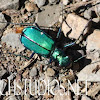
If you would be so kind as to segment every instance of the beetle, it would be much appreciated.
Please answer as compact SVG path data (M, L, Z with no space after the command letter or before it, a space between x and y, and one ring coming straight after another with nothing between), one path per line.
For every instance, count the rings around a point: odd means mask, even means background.
M29 26L25 28L20 29L22 30L22 34L20 36L20 40L23 45L28 49L32 51L34 51L30 57L30 60L33 56L35 52L36 53L44 57L48 57L46 58L50 57L50 60L53 60L58 62L59 64L59 66L67 66L71 64L72 63L69 56L66 56L63 51L64 50L60 50L62 49L56 47L56 43L52 38L51 36L50 36L42 30L40 28L36 23L35 25L37 26ZM75 45L78 41L79 42L80 39L83 34L84 31L91 20L92 19L90 19L80 35L78 39L73 42L68 44L64 46L65 48L68 47ZM58 32L56 38L59 38L61 30L61 27L60 27ZM20 25L25 23L10 23L13 24L18 25L18 24ZM8 23L6 22L1 22L4 23Z
M70 59L67 55L66 57L64 53L61 49L55 47L55 42L49 35L39 28L34 26L29 26L25 28L24 28L20 37L20 40L23 45L27 48L32 51L34 51L34 52L31 57L32 57L34 53L36 53L44 57L49 57L53 60L58 62L60 66L68 66L70 63Z
M34 51L31 56L30 59L34 54L35 53L36 53L44 57L50 57L51 59L52 60L57 61L59 64L59 66L67 66L71 64L71 62L70 57L65 55L63 51L63 50L60 49L56 47L56 42L50 37L52 36L50 36L42 30L40 28L36 23L35 25L37 26L29 26L23 29L20 38L21 43L27 48L32 51ZM92 19L90 19L87 24L84 28L78 39L75 40L75 41L64 46L65 48L68 47L75 45L78 41L79 43L80 38L82 38L82 36L84 32L84 31L88 25L89 23ZM61 27L60 27L56 37L58 39L60 35L61 31Z

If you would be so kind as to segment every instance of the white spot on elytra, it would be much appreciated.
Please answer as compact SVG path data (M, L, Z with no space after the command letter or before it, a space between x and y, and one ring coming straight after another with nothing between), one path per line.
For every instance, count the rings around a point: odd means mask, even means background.
M43 33L44 32L41 32L41 36Z

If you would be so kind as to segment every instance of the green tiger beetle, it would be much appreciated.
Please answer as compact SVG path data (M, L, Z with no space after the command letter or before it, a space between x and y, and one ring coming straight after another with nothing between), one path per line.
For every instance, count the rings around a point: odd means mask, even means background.
M21 37L20 35L20 40L23 45L28 49L34 52L32 54L30 57L30 59L32 58L35 53L36 53L44 57L48 57L46 58L50 57L50 61L53 60L58 62L59 64L59 66L68 66L71 62L70 58L68 57L70 56L65 56L64 52L62 52L64 51L56 47L56 43L52 38L51 36L50 36L42 30L40 28L36 23L36 26L29 26L23 29L22 32ZM78 41L81 36L81 34L78 39L75 41L64 46L64 48L69 47L75 45L77 41ZM60 27L56 37L58 40L61 31L61 27ZM86 28L88 24L91 20L89 20L89 21L84 29L82 33L83 35L83 33ZM13 24L12 22L11 24Z
M23 29L20 39L21 43L27 48L32 51L34 51L31 56L30 59L34 54L35 53L36 53L44 57L50 57L50 61L53 60L58 62L59 64L59 66L66 66L70 65L71 61L69 57L70 56L65 56L65 55L62 49L56 47L56 42L50 37L52 36L50 36L42 30L41 30L37 24L36 23L36 27L34 26L29 26ZM64 45L64 48L72 46L74 46L78 41L81 37L81 36L86 28L88 24L91 20L91 18L85 27L82 33L77 40L73 42L66 45ZM61 31L61 27L60 27L56 37L58 39L60 36Z

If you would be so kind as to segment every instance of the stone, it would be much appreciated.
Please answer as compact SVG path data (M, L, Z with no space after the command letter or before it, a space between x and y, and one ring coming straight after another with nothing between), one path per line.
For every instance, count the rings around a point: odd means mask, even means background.
M24 100L30 100L30 97L27 95L25 95L24 98Z
M49 85L51 86L49 87L56 86L57 82L56 83L56 79L55 79L51 81Z
M19 57L18 55L16 58L16 61L20 61L21 59L20 55Z
M66 21L63 22L62 26L62 30L66 38L67 36L67 34L69 38L79 39L78 38L87 24L88 22L88 21L82 18L77 15L76 16L73 12L72 14L68 14L67 19L66 17ZM84 35L87 33L91 25L89 24L85 31L84 30ZM68 33L71 32L70 34Z
M53 95L49 94L48 96L48 93L45 93L43 97L46 99L48 99L53 98Z
M60 15L59 20L59 21L61 24L64 18L64 16Z
M87 94L88 96L95 97L98 93L100 90L100 84L97 85L97 84L93 86L88 90Z
M96 23L99 23L100 20L99 17L91 19Z
M99 100L100 100L100 95L96 98Z
M45 76L44 73L40 73L39 71L40 78L39 76L39 80L44 80Z
M13 73L8 77L7 78L8 80L12 80L16 77L17 73Z
M37 75L37 68L35 67L33 67L30 72L30 76L33 77Z
M20 34L16 34L15 31L14 31L11 29L6 29L8 30L4 31L4 33L1 39L2 44L3 43L7 43L6 44L8 47L11 46L13 50L15 47L19 53L20 52L24 50L26 48L21 44L20 39Z
M22 74L23 78L26 78L29 72L29 70L24 70L26 71Z
M55 75L55 71L51 68L48 68L47 71L47 75L50 76L54 76Z
M25 9L29 12L34 12L32 11L37 12L38 12L38 8L37 8L36 4L28 2L28 3L25 4Z
M34 2L34 0L29 0L30 2Z
M10 16L12 20L16 15L16 17L19 16L20 12L20 11L13 9L9 9L2 11L2 13L9 16L9 18Z
M46 2L46 0L34 0L34 1L37 5L39 8L43 6Z
M48 76L47 72L45 72L45 76L44 79L46 82L47 84L48 80L50 82L53 82L51 81L55 78Z
M67 80L73 81L75 78L74 74L70 75L66 75L62 77L61 76L61 80L64 82L62 83L69 81Z
M7 22L3 14L1 12L0 15L0 22ZM0 30L2 30L6 27L7 23L0 23Z
M55 4L60 1L58 0L49 0L49 3L51 4Z
M0 48L1 50L2 46L0 43Z
M100 4L98 4L94 6L84 11L84 18L88 19L92 18L94 22L95 20L97 22L99 19L100 10L99 7L100 9ZM98 1L96 2L98 3ZM99 0L99 2L100 2L100 1ZM97 17L99 18L96 18Z
M15 81L18 82L19 82L20 79L21 81L21 76L22 75L18 74L17 73Z
M36 21L35 22L40 26L50 27L56 23L59 19L61 8L59 5L54 5L50 6L48 5L42 8L44 9L42 12L38 13L36 17Z
M18 9L19 7L19 0L0 0L0 10L3 11L1 10L12 9Z
M6 70L0 70L0 79L8 72Z
M16 100L18 99L14 96L10 96L6 99L11 100Z
M100 30L94 30L92 34L88 36L88 37L86 41L87 41L87 46L86 47L87 51L100 50Z
M91 18L91 12L92 12L90 8L89 10L85 10L84 14L84 18L89 19Z
M81 0L84 2L89 1L87 0Z
M62 0L63 4L66 5L69 3L69 0Z
M97 4L95 8L96 10L96 12L99 16L100 18L100 0L97 0L96 2Z
M83 95L81 100L92 100L90 98L85 95Z
M69 90L69 95L68 92L64 92L61 88L60 90L56 90L55 93L57 95L54 96L54 100L72 100L71 96L71 92Z
M6 80L0 80L0 96L1 96L7 84L5 81Z
M100 77L99 79L100 75L100 70L96 70L98 71L94 72L93 73L94 69L96 69L99 64L100 66L100 62L95 62L97 63L90 64L86 66L77 74L78 78L78 80L83 81L87 81L85 80L93 82L100 81Z
M13 67L16 67L12 64L10 64L7 70L11 73L12 72L13 72L15 68Z

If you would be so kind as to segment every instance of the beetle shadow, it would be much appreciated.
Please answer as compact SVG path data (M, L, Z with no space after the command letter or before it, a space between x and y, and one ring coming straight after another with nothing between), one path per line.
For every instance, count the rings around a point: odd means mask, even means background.
M81 56L86 54L86 47L80 47L79 45L71 46L73 47L64 48L64 46L67 42L67 44L71 42L74 42L76 40L72 39L74 40L69 39L71 38L65 37L63 33L60 34L60 38L56 39L57 33L57 31L55 31L44 29L43 31L45 32L52 37L55 42L55 47L56 47L63 50L65 54L71 57L73 63L76 59L77 59L81 57L83 57ZM83 68L91 63L91 59L88 59L85 57L83 58L76 63L79 63L80 68L76 71L79 71L83 69ZM85 53L83 54L78 51L82 51ZM87 38L87 36L84 37ZM74 69L74 66L73 67Z
M89 65L91 63L91 59L87 59L86 57L83 57L82 59L80 59L82 56L86 55L86 48L84 47L82 48L76 45L77 46L71 47L66 50L68 56L69 55L71 58L73 63L73 65L72 68L74 71L79 71L82 70L85 66ZM79 58L80 60L78 60ZM76 62L74 62L75 60ZM78 65L80 65L78 66ZM77 64L78 64L78 65ZM77 65L77 66L76 65ZM76 68L75 68L76 67ZM79 67L79 68L78 68Z

